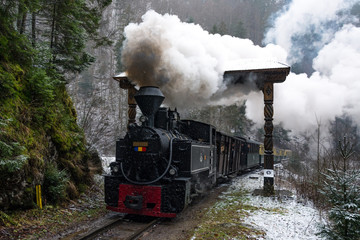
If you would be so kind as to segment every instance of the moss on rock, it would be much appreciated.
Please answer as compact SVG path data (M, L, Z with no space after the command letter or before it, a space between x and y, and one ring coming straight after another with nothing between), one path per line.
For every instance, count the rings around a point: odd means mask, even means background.
M0 99L0 148L4 149L0 153L0 181L7 184L0 184L0 208L4 209L20 207L28 208L34 206L35 185L41 185L46 186L44 175L45 171L50 165L55 167L58 172L66 172L69 176L61 200L77 197L84 189L84 185L91 183L93 174L102 171L98 156L87 149L84 134L77 124L76 113L71 99L66 91L65 84L49 78L43 70L30 69L24 70L19 65L0 61L0 89L2 93ZM54 191L44 191L44 198L53 199Z

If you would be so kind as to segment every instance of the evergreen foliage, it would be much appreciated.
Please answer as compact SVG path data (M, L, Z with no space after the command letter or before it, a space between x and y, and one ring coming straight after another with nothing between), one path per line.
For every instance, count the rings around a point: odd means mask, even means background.
M0 2L0 156L0 181L4 183L0 188L0 208L29 207L33 205L34 186L38 184L44 185L44 195L50 202L57 203L67 196L64 192L69 185L80 187L83 191L85 185L91 183L92 168L98 171L100 160L88 152L83 131L76 123L77 117L73 104L66 90L67 76L71 73L80 72L94 60L85 50L85 44L90 40L96 45L107 43L106 39L99 37L98 28L102 10L112 1L106 0L95 0L91 1L79 0L50 1L40 0L5 0Z
M238 22L235 26L232 32L234 33L232 35L239 38L246 38L247 34L246 28L245 27L242 21L238 21Z
M273 130L273 142L274 146L279 147L277 148L289 149L290 147L291 140L290 136L291 130L287 129L284 128L283 123L280 122L279 124L275 124ZM258 141L263 141L263 140L265 133L264 128L262 127L260 128L258 128L256 132L256 139L260 140Z
M187 117L188 118L208 123L214 125L220 131L230 134L244 136L248 136L252 135L251 129L254 124L251 120L246 117L246 102L244 102L227 106L210 106L200 109L195 109L191 111Z
M345 135L347 136L347 139L351 140L354 146L353 150L359 152L360 150L360 133L358 128L357 125L352 118L344 114L345 115L335 117L335 119L334 120L330 122L330 134L332 138L332 144L334 148L336 148L338 144L338 139Z
M227 27L224 21L222 21L218 24L220 25L214 24L211 30L211 33L214 34L218 34L222 35L229 34L229 32Z
M291 130L285 129L282 122L278 124L274 125L273 134L273 141L275 146L283 148L289 148L290 142L291 141L290 136Z
M7 125L6 121L0 118L0 172L5 173L5 176L8 176L15 172L20 170L26 162L28 158L28 157L25 153L25 147L21 146L18 142L14 142L8 141L4 135Z
M62 200L64 200L66 196L66 188L69 178L65 170L58 170L58 168L53 164L48 164L45 169L44 176L44 181L43 190L45 194L46 198L46 200L50 202L51 203L56 204Z
M353 147L346 137L343 142L339 144L340 159L333 163L333 169L328 169L324 176L325 180L322 194L330 206L330 210L328 212L329 224L322 226L322 230L319 234L329 239L340 240L351 240L359 239L360 233L360 188L359 184L360 176L360 172L352 160L353 154Z
M123 1L121 2L117 2L117 4L119 4L122 9L121 15L117 24L118 24L120 32L124 33L124 28L131 22L135 22L135 15L136 17L135 11L132 7L133 1L129 3L125 2L127 1ZM116 71L118 72L122 72L124 71L124 67L122 64L121 56L122 54L122 47L125 40L125 36L121 34L114 47L114 49L116 57Z

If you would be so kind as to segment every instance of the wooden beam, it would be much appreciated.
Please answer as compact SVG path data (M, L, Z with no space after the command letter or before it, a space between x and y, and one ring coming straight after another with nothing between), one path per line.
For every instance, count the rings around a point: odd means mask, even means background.
M136 115L136 108L137 104L135 99L134 96L135 95L137 91L134 84L132 84L130 80L123 74L113 77L113 79L119 82L119 83L120 88L127 90L128 94L128 125L132 123L135 123Z

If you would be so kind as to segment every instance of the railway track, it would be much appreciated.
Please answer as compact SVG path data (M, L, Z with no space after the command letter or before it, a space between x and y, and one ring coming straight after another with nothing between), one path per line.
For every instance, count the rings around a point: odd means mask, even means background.
M164 219L160 218L149 218L142 216L143 217L128 215L124 216L119 216L109 220L105 223L100 226L85 233L79 233L78 237L71 238L74 239L79 240L102 239L106 239L133 240L137 239L142 236L144 232L160 223Z
M165 219L144 216L140 216L128 215L118 214L120 215L113 215L109 217L100 225L90 230L83 230L66 236L63 240L85 240L94 239L111 240L115 239L124 240L133 240L137 239L142 236L145 232L163 221ZM259 170L260 169L252 169L254 170L242 174L241 176L237 175L232 176L230 179L240 177L245 177ZM201 202L204 198L198 198L194 200L195 207L197 205L199 200ZM168 223L164 226L169 228Z

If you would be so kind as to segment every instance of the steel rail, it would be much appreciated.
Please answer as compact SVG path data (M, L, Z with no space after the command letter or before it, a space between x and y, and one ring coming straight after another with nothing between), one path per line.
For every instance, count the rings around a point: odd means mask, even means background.
M89 232L88 232L84 235L74 239L78 240L88 240L96 238L94 237L105 231L113 227L119 223L123 221L123 217L119 217L115 219L93 230Z
M137 231L127 238L125 239L128 240L135 240L139 238L144 232L158 223L162 221L162 218L159 218L155 219L142 228L138 230Z
M119 218L113 220L93 230L86 233L86 234L79 237L75 238L75 240L89 240L93 239L97 236L106 231L117 226L119 223L123 222L124 218L123 217L119 217ZM127 240L135 240L139 238L144 232L158 223L162 221L162 218L157 218L152 221L141 228L137 230L130 236L125 239Z

